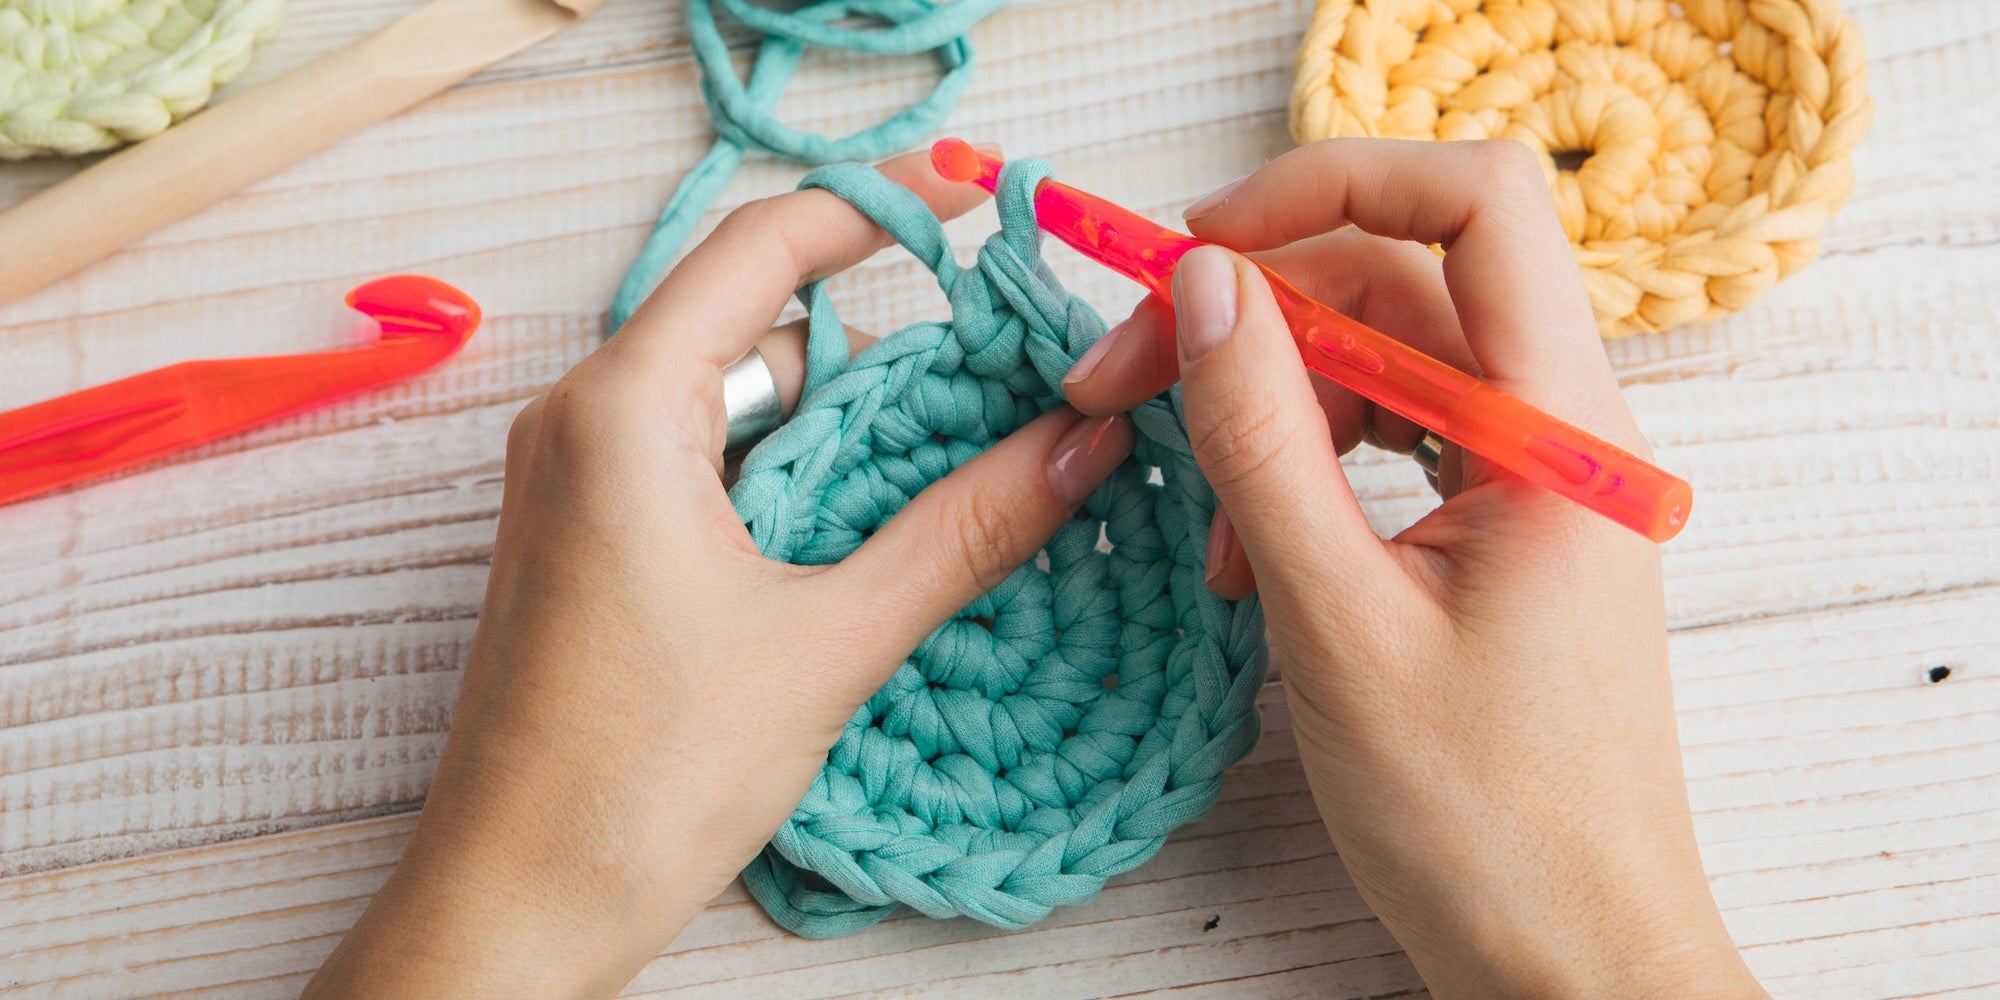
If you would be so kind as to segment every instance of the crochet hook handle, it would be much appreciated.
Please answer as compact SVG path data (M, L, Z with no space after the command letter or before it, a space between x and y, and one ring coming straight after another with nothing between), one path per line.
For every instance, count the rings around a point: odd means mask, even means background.
M1311 299L1269 268L1259 264L1300 346L1307 367L1533 483L1572 500L1658 543L1670 540L1682 530L1693 500L1689 484L1628 452Z
M1308 368L1536 484L1576 502L1656 542L1668 541L1684 527L1693 501L1690 485L1623 449L1579 429L1310 298L1272 270L1259 264L1296 338ZM1119 206L1051 180L1043 180L1034 197L1039 226L1088 257L1132 278L1171 303L1173 271L1182 255L1203 241L1165 228ZM933 163L942 176L996 189L1001 163L958 140L946 139L933 146Z
M272 420L406 377L443 361L464 344L480 322L480 308L460 290L432 278L396 276L373 281L349 292L348 304L379 322L381 338L360 348L291 355L192 361L164 367L0 414L0 505L191 448Z

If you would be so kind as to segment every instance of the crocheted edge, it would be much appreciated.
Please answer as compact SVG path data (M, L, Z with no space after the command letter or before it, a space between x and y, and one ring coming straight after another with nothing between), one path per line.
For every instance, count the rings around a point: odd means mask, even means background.
M992 858L965 854L944 877L959 879L952 890L976 898L947 901L945 893L924 887L924 876L900 875L901 893L883 887L856 862L871 852L850 853L809 833L814 816L796 813L743 875L755 899L786 929L806 937L852 934L914 900L931 916L968 915L999 926L1025 927L1059 906L1093 897L1107 877L1141 864L1160 848L1167 831L1208 811L1219 788L1220 772L1253 748L1259 726L1253 702L1264 675L1261 616L1253 600L1230 606L1208 595L1197 569L1208 521L1203 515L1183 535L1175 587L1176 614L1221 615L1178 640L1160 670L1182 672L1170 690L1188 689L1189 704L1169 713L1163 703L1146 737L1176 748L1169 754L1158 744L1130 774L1093 786L1097 798L1070 830L1051 833L1023 857L1003 859L1007 877L983 893L978 878L965 882L966 868L992 868ZM793 422L747 455L734 499L749 518L753 536L769 555L797 552L789 525L801 511L779 511L771 521L754 516L752 477L777 474L789 463L804 461L819 475L827 470L829 428L809 426L814 412L852 403L871 388L870 364L901 360L905 342L919 330L934 336L939 324L917 324L889 336L849 364L844 336L822 283L801 293L810 309L807 393ZM1058 401L1060 377L1104 327L1089 308L1064 292L1041 261L1032 205L1032 189L1047 165L1021 160L1002 175L1001 229L982 251L982 272L988 253L1004 252L1032 265L1048 298L1032 302L1033 288L1000 288L1011 308L1080 310L1090 335L1039 353L1025 344L1049 406ZM938 276L957 310L967 305L958 292L960 274L936 218L914 196L866 166L842 165L815 171L802 186L826 187L877 219ZM1215 501L1189 454L1177 390L1134 411L1142 462L1157 463L1169 488L1181 483L1177 502L1211 515ZM1209 676L1195 667L1195 661L1236 663L1234 676ZM1039 898L1030 901L999 891L1016 877ZM865 705L855 724L873 723Z
M1742 308L1815 256L1817 240L1853 187L1851 156L1873 117L1866 91L1866 65L1859 30L1830 0L1772 0L1733 7L1724 0L1689 0L1679 6L1706 38L1736 10L1746 15L1729 40L1737 69L1761 83L1778 74L1788 89L1772 89L1770 101L1804 91L1818 107L1817 115L1790 99L1784 109L1791 147L1771 170L1760 164L1748 196L1734 205L1710 206L1719 218L1679 240L1633 246L1575 246L1603 337L1613 338L1714 318ZM1378 136L1387 107L1388 77L1416 51L1400 46L1390 53L1368 39L1347 37L1349 30L1386 32L1368 0L1320 0L1298 52L1291 108L1293 137L1301 143L1338 136ZM1580 36L1623 30L1609 17L1592 23L1561 23ZM1580 18L1595 9L1587 4L1545 4L1549 18ZM1743 65L1765 52L1760 75ZM1405 7L1403 13L1428 16L1431 8ZM1509 4L1506 9L1519 15L1533 4ZM1436 66L1441 80L1461 71Z
M197 28L174 49L129 76L112 80L98 80L93 73L87 85L66 95L45 96L0 110L0 160L17 160L43 156L76 156L105 150L155 135L208 104L215 90L237 77L247 68L255 46L274 33L283 20L286 0L219 0Z

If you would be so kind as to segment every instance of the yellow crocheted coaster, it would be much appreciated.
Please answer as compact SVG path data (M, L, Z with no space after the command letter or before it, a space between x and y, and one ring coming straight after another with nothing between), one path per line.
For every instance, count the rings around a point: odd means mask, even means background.
M0 0L0 159L12 160L45 155L81 155L154 135L206 104L215 88L239 75L248 64L253 46L275 30L282 17L285 0Z
M1712 317L1743 307L1812 259L1820 234L1853 185L1850 156L1871 120L1861 34L1829 0L1320 0L1298 55L1291 128L1300 143L1335 136L1518 140L1541 154L1563 226L1576 248L1604 337L1617 337ZM1574 168L1558 167L1554 154L1589 154Z

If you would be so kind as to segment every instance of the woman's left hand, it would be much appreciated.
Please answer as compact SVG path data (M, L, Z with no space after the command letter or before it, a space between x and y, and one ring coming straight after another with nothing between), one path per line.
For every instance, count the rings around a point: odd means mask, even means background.
M741 207L676 268L624 330L522 411L509 437L501 515L485 604L448 741L415 833L395 873L307 989L307 996L612 995L748 863L802 797L852 713L932 630L1033 556L1131 446L1126 418L1084 418L1066 408L1043 416L919 495L844 562L806 569L764 559L732 509L719 477L723 446L722 369L755 344L766 356L790 407L803 375L803 330L770 327L796 288L857 263L887 243L887 236L834 194L811 189ZM939 181L919 154L882 166L945 218L976 205L976 188Z

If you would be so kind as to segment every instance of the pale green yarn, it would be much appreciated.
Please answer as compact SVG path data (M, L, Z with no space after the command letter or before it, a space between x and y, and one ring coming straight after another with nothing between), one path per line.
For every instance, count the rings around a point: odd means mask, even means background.
M1160 849L1170 831L1205 814L1217 797L1222 771L1253 748L1259 731L1254 701L1266 668L1262 620L1255 600L1223 602L1203 584L1204 552L1215 499L1190 454L1177 388L1132 411L1138 439L1132 456L1045 548L1046 567L1029 563L930 636L851 720L808 793L744 877L754 897L784 928L812 938L855 933L905 904L933 917L967 916L1016 929L1095 896L1107 878L1142 864ZM918 197L869 168L852 164L820 168L804 181L854 203L934 271L951 305L951 321L917 323L892 334L853 359L823 283L802 292L810 314L807 391L794 417L747 455L731 498L760 548L770 557L815 565L841 560L920 490L1060 401L1060 379L1105 328L1095 312L1063 289L1040 259L1031 195L1047 164L1016 160L1004 169L997 199L1002 225L968 270L955 264L938 221Z
M255 44L271 34L282 20L285 0L0 0L0 159L15 160L47 155L85 155L151 136L206 105L216 88L239 75L247 66Z

